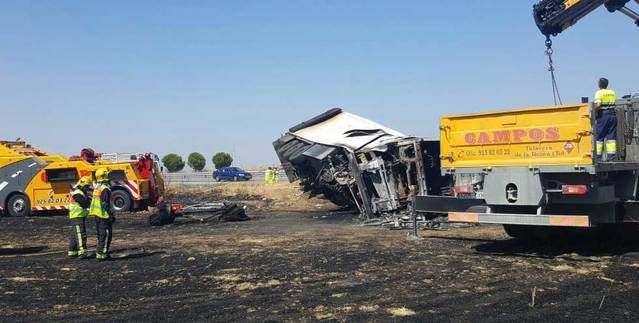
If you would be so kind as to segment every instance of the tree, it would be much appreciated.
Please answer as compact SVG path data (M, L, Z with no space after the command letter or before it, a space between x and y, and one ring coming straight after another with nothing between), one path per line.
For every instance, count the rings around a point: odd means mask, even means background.
M178 155L173 153L169 153L171 154L168 154L162 158L162 162L166 168L168 172L176 172L180 171L184 168L185 164L181 156Z
M206 161L205 157L201 154L197 152L194 152L189 155L187 159L189 167L196 171L202 171L206 165Z
M232 156L228 153L224 152L218 152L213 156L212 160L215 167L217 169L224 167L228 167L232 165L233 160Z

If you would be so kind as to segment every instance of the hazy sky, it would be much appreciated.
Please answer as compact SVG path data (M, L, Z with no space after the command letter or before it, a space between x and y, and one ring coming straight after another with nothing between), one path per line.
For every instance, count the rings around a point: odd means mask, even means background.
M160 153L201 151L209 159L214 151L230 151L241 166L276 162L271 142L289 127L333 107L340 107L406 133L423 136L437 136L437 117L446 114L552 104L552 95L544 51L544 39L534 24L531 12L533 1L389 1L266 1L49 1L0 1L0 138L22 138L47 151L68 154L76 153L83 147L93 147L100 152L149 151ZM622 14L608 14L603 7L554 40L559 87L565 102L578 102L581 96L592 96L599 76L606 75L617 92L639 91L639 30Z

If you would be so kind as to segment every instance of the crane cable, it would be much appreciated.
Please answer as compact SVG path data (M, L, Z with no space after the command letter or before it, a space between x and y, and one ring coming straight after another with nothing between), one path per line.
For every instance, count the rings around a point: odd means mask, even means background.
M554 104L557 105L557 100L561 106L563 104L561 98L558 87L554 71L555 71L552 56L553 52L552 45L552 40L548 34L545 42L546 48L545 53L548 57L548 65L549 63L548 71L550 72L552 85Z

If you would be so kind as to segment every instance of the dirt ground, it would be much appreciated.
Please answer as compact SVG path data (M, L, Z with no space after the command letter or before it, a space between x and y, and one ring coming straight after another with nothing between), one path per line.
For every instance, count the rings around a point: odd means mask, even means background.
M639 321L639 257L635 256L636 245L602 246L586 238L554 246L530 245L507 238L499 226L488 226L452 229L447 231L421 231L422 241L408 241L407 232L360 226L350 214L320 211L292 213L249 210L250 222L204 223L183 219L165 227L149 227L143 213L121 215L115 225L113 250L145 248L148 253L141 257L108 261L69 259L64 255L67 233L65 216L0 219L0 245L42 247L44 255L32 256L0 255L0 321L221 321L540 321ZM90 224L89 245L95 245L95 235Z

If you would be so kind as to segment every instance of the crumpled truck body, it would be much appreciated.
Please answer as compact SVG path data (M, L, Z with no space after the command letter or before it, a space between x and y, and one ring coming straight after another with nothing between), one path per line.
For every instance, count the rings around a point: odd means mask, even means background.
M411 196L419 194L439 194L447 182L440 172L439 141L408 136L359 116L345 112L340 109L333 109L290 128L288 132L272 143L290 182L299 182L302 189L312 196L320 195L342 207L357 207L364 217L369 218L400 212L407 209Z

